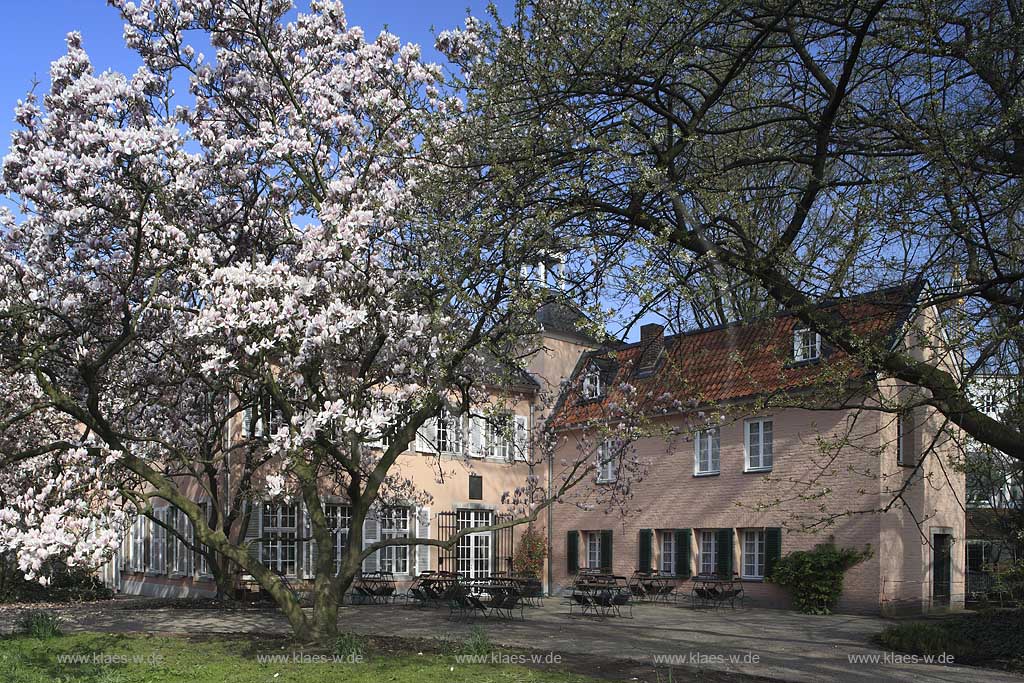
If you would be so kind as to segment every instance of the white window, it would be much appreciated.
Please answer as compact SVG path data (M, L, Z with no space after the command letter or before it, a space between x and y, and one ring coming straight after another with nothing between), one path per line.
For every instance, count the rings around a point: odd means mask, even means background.
M905 418L902 413L897 413L896 418L896 449L897 465L908 465L908 455L905 442L906 434L906 429Z
M981 411L991 416L997 416L999 405L998 397L993 393L986 393L981 396Z
M745 427L745 439L746 471L771 470L773 466L773 423L771 419L763 419L746 420Z
M406 507L389 508L381 514L380 523L381 540L409 537L409 523L410 509ZM379 569L397 574L409 574L409 546L403 545L394 545L381 548L379 552Z
M700 531L700 542L699 565L701 574L717 574L717 532L712 530Z
M765 562L765 532L761 530L744 530L743 535L743 578L759 579L764 578Z
M167 561L168 573L173 573L179 575L187 575L191 573L191 555L192 551L186 541L190 541L192 537L192 531L191 522L182 511L175 507L171 507L169 513L168 526L175 531L169 537L167 549ZM200 503L201 508L206 504Z
M260 398L255 406L251 405L243 409L241 431L243 437L252 437L261 438L265 436L272 436L285 424L283 412L274 406L271 397Z
M595 532L586 532L587 568L594 569L601 569L601 536L600 532Z
M720 473L720 428L715 427L697 432L695 436L695 474L699 475Z
M491 575L491 561L492 531L467 534L459 539L457 550L457 572L468 578L482 578ZM458 529L481 527L490 525L492 512L488 510L457 510Z
M510 460L512 453L511 437L513 432L513 416L507 413L495 415L488 418L486 428L486 435L487 451L490 457L497 459Z
M586 371L583 377L582 395L585 400L591 400L600 398L603 392L603 388L601 378L600 368L595 365L591 365Z
M794 331L793 350L793 356L795 361L808 361L820 358L820 335L812 330L805 328L799 328Z
M661 533L661 544L660 573L668 575L676 575L676 551L675 540L673 531L665 531Z
M166 509L153 510L153 519L148 519L150 530L150 542L149 563L148 570L152 573L166 573L165 557L166 549L166 528L160 523L166 520Z
M464 436L462 415L453 415L445 409L439 415L436 422L436 430L437 448L440 453L451 454L461 454L463 450Z
M298 507L294 504L264 504L262 512L262 528L261 559L263 564L278 573L288 576L295 576L297 568L297 535Z
M610 483L617 480L617 449L614 442L605 439L598 447L597 470L597 483Z
M328 528L334 532L334 549L333 570L335 575L339 574L343 555L348 543L349 532L351 525L351 507L335 504L325 504L324 509Z

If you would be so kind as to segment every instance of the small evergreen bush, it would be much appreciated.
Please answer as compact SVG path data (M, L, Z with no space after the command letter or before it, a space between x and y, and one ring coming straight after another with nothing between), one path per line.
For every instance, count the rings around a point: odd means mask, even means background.
M540 577L547 554L547 538L531 524L526 529L515 551L513 559L513 571L520 576Z

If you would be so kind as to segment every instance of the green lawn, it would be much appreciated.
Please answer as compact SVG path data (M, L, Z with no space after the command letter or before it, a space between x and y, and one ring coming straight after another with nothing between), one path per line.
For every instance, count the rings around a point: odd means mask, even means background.
M320 683L337 680L348 683L465 681L475 683L584 683L594 680L552 669L536 669L510 664L459 664L453 654L397 652L391 653L367 651L364 663L338 663L260 662L257 657L271 655L291 656L293 652L324 657L333 656L324 650L306 649L279 641L256 641L240 640L200 641L169 637L102 634L87 633L44 639L20 636L0 639L0 681L7 683L260 683ZM68 662L67 656L85 657L89 661Z

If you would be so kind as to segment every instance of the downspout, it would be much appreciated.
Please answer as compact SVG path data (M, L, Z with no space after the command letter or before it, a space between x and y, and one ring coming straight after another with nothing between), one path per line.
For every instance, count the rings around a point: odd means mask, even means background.
M546 510L547 522L547 537L546 541L547 549L547 594L552 596L553 578L553 567L552 560L553 546L552 542L553 524L553 504L549 503ZM549 502L553 489L553 449L549 449L547 457L548 480L547 495Z

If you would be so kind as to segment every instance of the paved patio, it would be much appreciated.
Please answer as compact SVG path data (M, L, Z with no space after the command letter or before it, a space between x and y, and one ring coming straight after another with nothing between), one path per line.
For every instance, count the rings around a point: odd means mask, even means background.
M647 664L668 656L677 672L713 669L793 681L917 681L932 682L979 681L1022 683L1024 678L1008 673L968 667L886 662L884 653L869 645L868 638L891 622L877 617L848 615L812 616L784 611L752 608L735 610L697 611L677 606L637 605L633 619L570 618L558 599L548 599L544 608L527 609L525 622L478 619L470 623L450 622L447 609L420 609L397 606L343 606L339 619L341 630L419 638L461 638L477 623L486 629L494 645L596 657L632 660ZM62 610L71 630L193 634L288 633L287 622L274 610L125 610L76 607ZM14 611L0 612L0 629L11 630ZM876 662L851 662L851 656L879 657Z

